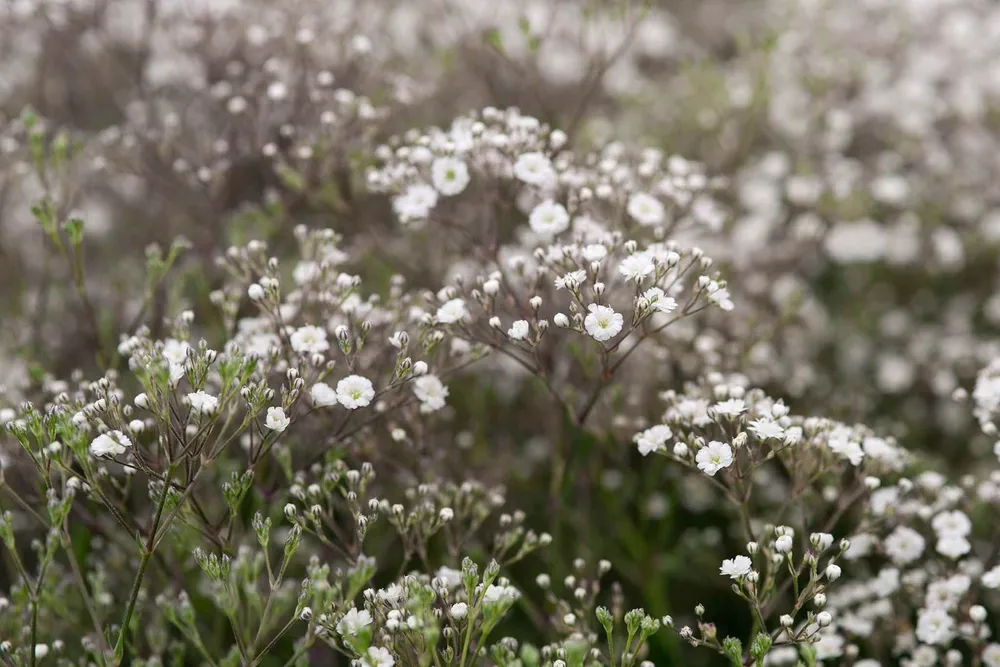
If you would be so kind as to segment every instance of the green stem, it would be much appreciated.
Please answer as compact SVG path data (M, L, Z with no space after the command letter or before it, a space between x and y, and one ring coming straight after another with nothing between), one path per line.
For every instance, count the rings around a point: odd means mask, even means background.
M164 477L163 490L158 501L155 516L140 557L140 562L136 577L134 581L115 647L114 660L114 665L120 665L123 658L128 628L132 618L143 581L153 552L157 534L165 505L171 486L169 481L172 476L173 468L169 467Z

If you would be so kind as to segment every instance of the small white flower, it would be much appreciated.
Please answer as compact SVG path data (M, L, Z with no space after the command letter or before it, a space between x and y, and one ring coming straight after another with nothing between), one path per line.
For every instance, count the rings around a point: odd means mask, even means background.
M775 550L780 553L787 553L791 551L793 547L793 538L788 535L782 535L776 538L774 545Z
M937 542L936 547L937 552L953 560L955 560L968 553L971 549L971 545L965 537L953 535L941 537Z
M456 298L448 301L439 307L435 316L436 322L444 324L450 324L458 322L464 319L469 315L463 299Z
M509 337L515 340L524 340L528 335L530 330L529 327L529 323L525 320L518 320L513 323L507 333Z
M339 633L344 637L355 636L372 623L372 615L366 610L360 610L352 607L341 619L336 626Z
M553 182L557 178L551 162L544 154L537 152L529 152L519 156L514 165L513 170L515 177L528 184L539 186L545 186Z
M587 273L583 270L577 270L563 275L555 279L554 283L557 290L566 289L570 290L575 289L584 283L587 278Z
M413 381L413 390L415 395L421 403L420 411L426 413L433 412L439 410L445 406L449 393L448 389L436 375L423 375Z
M92 441L89 448L92 455L96 457L115 456L125 453L126 449L132 447L132 443L130 439L120 431L114 430L100 435Z
M640 282L647 277L655 272L656 266L651 256L645 253L633 253L622 260L619 266L619 271L626 280L631 281Z
M607 255L607 247L601 244L593 244L583 247L581 252L584 259L589 262L602 261Z
M370 647L364 660L366 667L392 667L396 664L394 658L388 649L384 647Z
M739 555L732 559L725 559L720 568L720 574L724 576L728 576L732 579L737 579L745 575L751 571L752 567L752 561L748 556Z
M336 391L336 398L341 405L346 408L352 410L362 407L368 406L371 402L375 395L375 391L372 382L367 378L357 375L351 375L339 380Z
M883 545L888 556L897 564L904 565L914 562L921 556L927 542L917 531L905 526L898 526L884 541Z
M263 299L265 295L265 290L261 285L257 283L252 283L248 288L248 297L252 300L257 301Z
M431 168L433 186L444 196L453 196L463 192L470 180L467 164L458 158L449 157L442 157L435 160Z
M749 430L755 434L759 439L765 440L770 438L779 439L784 438L785 430L780 425L772 420L760 420L750 421Z
M653 310L663 313L669 313L673 311L677 308L677 301L672 297L666 296L663 290L657 287L652 287L643 292L643 297Z
M966 537L971 531L972 525L970 520L966 514L959 510L941 512L933 518L931 525L940 538L951 537Z
M437 203L438 199L438 191L429 185L419 183L409 186L405 192L393 200L393 208L402 221L406 221L426 218Z
M714 404L713 408L718 415L732 418L738 416L746 410L746 405L742 399L731 399Z
M1000 644L994 643L990 643L983 649L982 656L983 664L987 667L1000 667Z
M641 455L646 456L650 453L662 449L664 445L673 435L672 431L668 425L657 425L635 435L633 439Z
M588 307L589 312L584 321L584 328L595 340L604 341L611 339L621 331L624 323L624 317L609 307L591 303Z
M218 409L218 398L203 391L197 391L187 395L188 402L193 412L207 415L212 414Z
M313 261L301 261L296 266L293 272L293 280L299 285L303 285L311 282L320 277L322 270L319 264Z
M733 462L733 453L731 448L728 444L716 441L711 441L705 446L698 450L696 457L697 466L706 474L713 477L717 472L730 466Z
M282 432L287 428L290 423L290 419L285 414L284 410L280 407L273 406L268 408L265 420L265 425L271 430L278 432Z
M920 641L932 645L936 644L944 645L951 641L954 635L954 620L946 610L941 608L922 609L919 615L915 634Z
M329 349L329 344L327 338L327 332L318 326L308 325L297 329L290 335L290 342L294 351L299 354L316 354L324 352Z
M468 610L467 603L460 602L453 605L450 609L450 614L453 618L458 619L463 619L467 614Z
M312 386L310 390L310 395L314 404L318 407L328 407L338 404L337 394L327 383L319 382Z
M537 205L532 211L529 217L529 225L535 233L545 236L554 236L569 228L569 215L564 206L551 200L547 200Z
M663 204L657 199L645 193L637 193L630 196L627 206L627 213L641 225L648 226L662 224L665 219L665 210Z
M989 570L982 575L981 580L984 587L991 589L995 589L1000 588L1000 565L998 565Z

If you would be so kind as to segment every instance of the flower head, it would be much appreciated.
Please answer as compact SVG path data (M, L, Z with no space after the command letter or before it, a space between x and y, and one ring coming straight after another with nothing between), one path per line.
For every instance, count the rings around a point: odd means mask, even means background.
M451 157L442 157L435 160L431 167L432 181L437 191L446 196L453 196L463 192L470 180L468 168L465 162L459 159Z
M712 441L697 451L696 458L697 466L706 474L713 477L717 472L730 466L733 462L733 453L731 448L728 444L716 441Z
M336 392L337 401L345 408L352 410L362 407L368 406L375 395L375 391L372 382L367 378L357 375L351 375L344 378L338 382Z
M113 430L100 435L91 442L90 447L90 453L96 457L116 456L124 453L126 449L132 447L132 443L130 439L119 430Z
M606 341L617 335L622 329L624 322L623 316L609 307L591 303L588 307L589 312L584 321L584 329L597 341Z
M290 423L290 419L285 414L283 408L273 406L268 408L265 420L265 425L271 430L278 432L284 431Z

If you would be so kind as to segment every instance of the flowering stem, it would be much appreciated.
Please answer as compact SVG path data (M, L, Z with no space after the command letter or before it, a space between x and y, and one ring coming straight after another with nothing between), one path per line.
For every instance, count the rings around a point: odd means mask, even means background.
M120 665L124 655L125 644L129 625L134 612L139 592L155 546L157 534L165 505L171 487L169 482L174 468L171 466L167 471L158 503L154 519L141 554L139 566L132 588L115 647L114 660L114 665Z

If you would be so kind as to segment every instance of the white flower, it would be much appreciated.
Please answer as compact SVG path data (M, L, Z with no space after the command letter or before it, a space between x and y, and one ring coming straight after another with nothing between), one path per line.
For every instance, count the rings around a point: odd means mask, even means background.
M435 160L431 168L433 185L442 195L453 196L463 192L470 180L468 169L464 161L451 157L442 157Z
M327 332L322 328L312 325L307 325L297 329L290 335L290 342L294 351L299 354L316 354L324 352L329 349L329 344L327 340Z
M91 442L90 447L91 454L96 457L115 456L125 453L126 449L132 447L132 443L130 439L120 431L114 430L100 435Z
M263 299L265 295L265 290L261 285L257 283L252 283L248 288L248 297L252 300L257 301Z
M1000 588L1000 565L998 565L983 574L981 580L984 587L991 589L995 589Z
M584 259L589 262L602 261L607 255L607 247L601 244L591 244L582 248L581 253Z
M787 553L791 551L793 547L793 539L789 534L779 536L775 541L774 547L777 552L782 553Z
M167 339L164 343L162 352L162 356L167 360L170 365L183 365L187 357L187 351L190 346L187 342L174 339Z
M438 323L447 324L451 324L463 320L469 315L463 299L456 298L448 301L438 308L435 318Z
M577 270L563 275L555 279L554 283L557 290L566 289L575 289L585 282L587 278L587 274L585 270Z
M372 615L366 610L360 610L352 607L341 619L336 626L339 633L345 637L356 635L372 623Z
M958 510L943 512L935 516L931 523L939 538L952 537L966 537L971 531L972 525L970 520L966 514Z
M485 591L483 595L483 603L488 604L515 601L520 595L517 589L511 586L506 586L490 585Z
M439 579L443 582L445 587L449 589L455 589L462 585L462 576L460 571L455 569L442 566L435 572L435 578Z
M584 321L585 330L596 340L605 341L614 337L623 329L624 317L609 307L591 303L588 307L589 312Z
M781 439L784 437L785 431L780 425L773 421L763 419L759 420L751 421L749 425L749 430L755 434L760 439L765 440L770 438Z
M384 589L378 590L378 598L381 600L393 605L397 604L403 596L404 592L403 588L399 585L394 583Z
M513 323L507 333L509 337L515 340L524 340L528 335L530 330L529 323L525 320L518 320Z
M947 611L941 608L923 609L919 615L915 634L921 642L932 645L937 644L944 645L951 641L953 636L954 620Z
M712 407L719 416L736 417L746 410L745 402L741 399L735 399L735 398L717 403Z
M629 281L642 282L643 279L655 272L656 266L652 258L647 253L634 253L623 259L619 265L619 272Z
M925 539L917 531L905 526L898 526L884 541L884 547L887 554L897 564L904 565L916 561L922 554L926 544Z
M936 547L937 552L953 560L955 560L968 553L971 549L971 545L965 537L953 535L941 537L937 542Z
M453 618L460 619L464 618L467 614L468 608L466 603L460 602L453 605L450 609L450 614Z
M320 382L312 386L310 390L310 395L314 404L318 407L327 407L335 405L338 403L336 392L326 383Z
M652 452L659 450L673 436L672 431L668 425L657 425L635 435L633 439L637 446L640 453L645 456Z
M285 430L290 423L290 419L285 415L284 410L280 407L273 406L268 408L265 420L265 425L270 429L277 432L281 432Z
M983 664L987 667L1000 667L1000 644L990 643L983 649L982 656Z
M635 193L628 199L627 210L628 214L640 224L646 226L662 224L665 219L665 210L663 204L657 199L645 193Z
M188 402L193 412L208 415L213 413L217 410L218 404L218 398L203 391L197 391L187 395Z
M421 403L420 411L426 413L437 411L445 406L449 393L448 389L436 375L424 375L413 380L413 392Z
M351 410L367 406L370 404L375 395L375 391L372 382L367 378L357 375L350 375L340 380L337 385L336 392L337 401L344 407Z
M553 182L557 178L551 162L544 154L537 152L529 152L519 156L514 165L513 170L515 177L525 183L538 186L544 186Z
M438 191L426 184L418 183L409 186L405 192L393 200L393 208L401 220L405 221L426 218L437 203L438 197Z
M550 200L546 200L535 207L529 215L529 225L536 234L547 236L554 236L568 229L570 220L567 210L560 204Z
M746 556L740 555L732 559L725 559L720 568L720 574L724 576L728 576L732 579L737 579L745 575L751 571L752 565L752 560Z
M669 313L675 310L677 306L676 300L672 297L666 296L663 290L657 287L652 287L643 292L642 296L649 304L652 309L664 313Z
M733 462L733 453L730 445L717 441L712 441L697 451L696 460L698 468L708 475L713 476L720 470L729 467Z
M729 311L734 310L734 303L732 302L730 292L725 288L717 287L716 289L707 291L710 300L718 305L722 310Z
M313 281L319 277L322 272L319 264L313 261L302 261L298 263L293 272L293 279L299 286Z
M365 660L366 667L392 667L396 664L394 658L387 648L383 647L369 647L367 656Z

